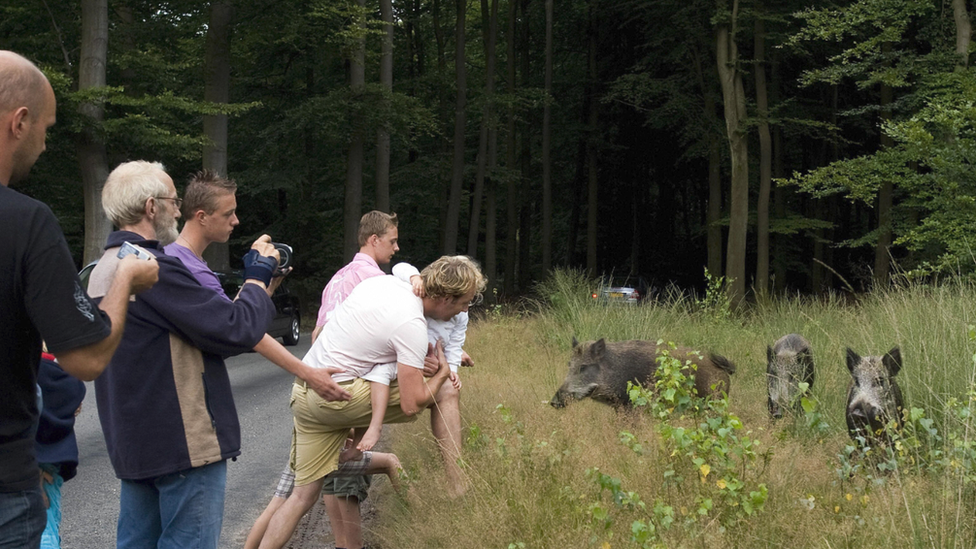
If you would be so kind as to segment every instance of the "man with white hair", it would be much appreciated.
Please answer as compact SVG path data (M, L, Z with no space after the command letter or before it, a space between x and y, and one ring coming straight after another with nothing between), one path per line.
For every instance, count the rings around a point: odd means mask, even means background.
M109 234L105 253L90 277L89 290L97 300L118 266L117 252L125 241L140 246L154 256L160 265L158 284L141 295L128 308L129 325L107 374L99 378L95 385L99 416L113 468L121 481L117 547L174 547L217 548L222 523L227 460L240 454L240 427L223 358L248 351L263 337L274 314L272 276L277 266L277 253L266 234L256 240L244 260L244 283L236 300L232 302L201 286L180 260L163 254L163 246L177 239L176 221L181 203L172 180L161 164L138 161L121 164L108 176L101 197L106 214L119 230Z
M53 212L44 204L7 187L24 179L45 147L46 131L56 120L56 99L51 85L34 64L16 53L0 50L0 235L0 262L5 267L0 270L0 547L38 548L45 525L45 511L39 481L39 468L34 456L34 441L40 407L37 383L42 337L57 357L63 370L78 378L89 381L101 374L115 351L122 336L130 294L147 289L156 281L157 263L130 258L119 263L117 277L97 307L81 287L75 265Z

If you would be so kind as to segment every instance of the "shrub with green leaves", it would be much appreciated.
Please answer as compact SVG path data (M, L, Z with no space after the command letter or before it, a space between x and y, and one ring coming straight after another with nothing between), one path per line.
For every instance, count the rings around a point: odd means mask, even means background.
M761 512L768 496L767 486L757 480L763 475L759 463L764 463L772 456L758 453L758 441L745 432L741 420L729 411L727 396L702 398L695 393L693 377L684 374L685 368L696 369L689 359L684 363L670 354L676 347L672 342L665 346L660 343L656 381L652 390L630 383L627 389L634 407L647 413L658 421L655 427L663 455L672 456L663 464L664 494L656 499L650 509L636 492L624 490L619 479L608 476L596 468L589 469L586 474L600 486L601 499L589 507L594 532L607 532L613 522L612 509L641 510L647 517L634 520L631 526L631 542L642 548L664 547L663 534L676 524L675 507L682 517L677 523L691 536L714 520L728 528ZM620 442L639 455L644 454L644 447L633 433L626 431L620 433ZM614 507L604 506L602 495L608 491Z

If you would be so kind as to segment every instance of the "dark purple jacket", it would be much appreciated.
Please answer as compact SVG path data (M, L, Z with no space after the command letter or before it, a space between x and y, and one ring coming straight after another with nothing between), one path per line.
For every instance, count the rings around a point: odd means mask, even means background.
M245 284L237 300L231 303L212 290L202 287L179 259L165 255L157 241L147 241L134 232L117 231L109 235L105 253L92 273L89 284L89 295L98 300L104 297L118 263L116 252L125 240L153 252L159 263L159 281L149 290L139 294L129 306L123 338L109 366L95 382L98 410L110 457L117 476L127 480L147 479L232 458L240 454L240 429L228 374L222 357L232 356L252 349L264 335L273 317L274 305L264 290L254 284Z

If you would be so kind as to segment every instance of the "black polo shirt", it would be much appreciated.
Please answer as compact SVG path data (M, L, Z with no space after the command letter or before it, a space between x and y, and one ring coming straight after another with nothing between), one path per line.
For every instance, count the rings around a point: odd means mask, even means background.
M43 337L51 353L56 354L98 342L110 334L109 318L98 308L81 287L74 263L55 216L45 204L0 185L0 492L19 491L38 487L38 470L34 455L34 434L38 420L36 380Z

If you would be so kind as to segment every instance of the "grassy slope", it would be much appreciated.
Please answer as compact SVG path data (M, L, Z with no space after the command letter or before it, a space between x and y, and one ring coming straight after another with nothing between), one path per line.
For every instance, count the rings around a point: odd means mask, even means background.
M689 527L676 526L661 535L668 547L973 547L976 542L973 487L963 488L958 477L914 473L883 476L866 472L851 479L837 473L838 455L849 442L844 426L843 411L849 375L843 361L845 345L862 354L879 354L900 344L905 364L899 379L910 407L924 407L929 415L939 418L947 397L964 399L973 382L973 357L976 346L967 338L967 326L976 323L976 290L970 287L910 288L849 305L833 301L781 300L760 307L742 318L719 318L701 311L689 300L676 299L666 306L602 307L587 303L571 278L549 288L552 306L533 316L496 315L471 327L466 348L477 360L476 368L463 370L464 454L472 487L464 497L452 501L446 495L441 465L426 420L396 430L393 445L413 480L407 498L384 497L380 523L373 535L385 548L490 547L639 547L630 541L631 520L648 516L649 510L614 510L611 530L594 530L588 510L594 501L613 506L584 471L592 467L621 480L624 490L637 492L651 507L656 498L674 506L680 522L695 502L685 490L661 486L663 455L653 419L637 414L623 414L588 400L557 411L546 404L564 377L571 338L663 339L725 355L739 366L732 380L731 411L773 456L756 481L767 484L770 496L761 514L726 526L705 519ZM765 347L790 331L801 333L813 343L818 377L812 391L829 426L826 430L808 429L801 420L769 421L765 405ZM640 456L618 442L620 431L632 431L645 446Z

